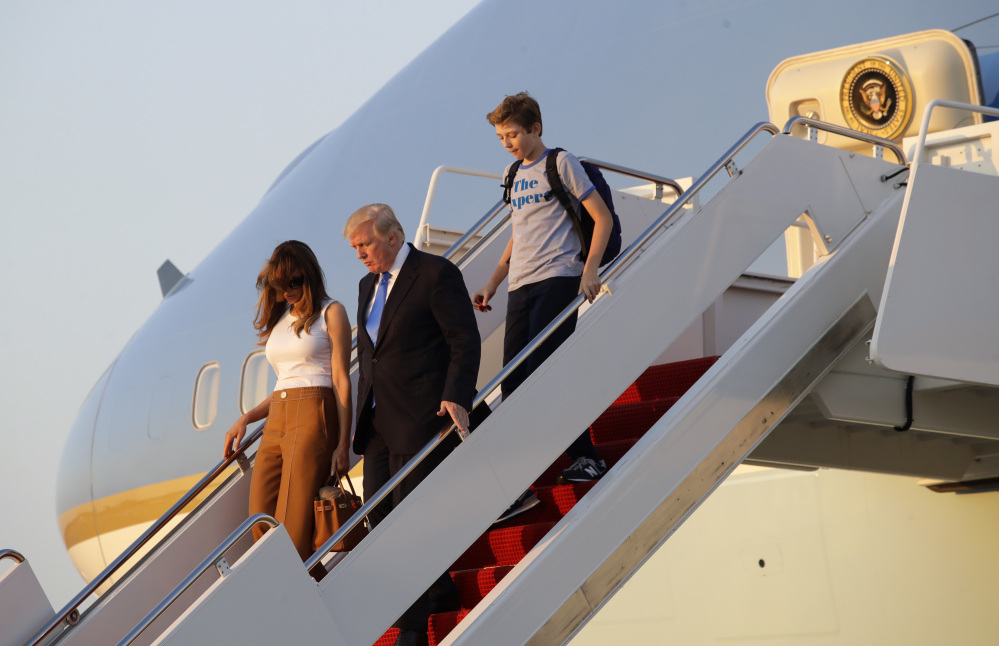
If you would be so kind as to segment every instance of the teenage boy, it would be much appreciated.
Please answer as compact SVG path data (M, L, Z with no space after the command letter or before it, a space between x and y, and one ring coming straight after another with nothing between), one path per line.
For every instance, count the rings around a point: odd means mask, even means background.
M504 343L504 366L519 353L581 293L592 303L601 289L598 269L613 226L612 216L576 158L564 151L557 155L558 176L569 194L586 208L594 221L592 239L585 262L581 257L582 245L568 213L551 191L546 174L546 160L549 150L542 141L542 121L539 104L526 91L507 97L487 116L502 144L520 163L510 190L512 236L492 276L472 297L476 307L484 311L504 278L510 279ZM566 452L574 463L562 472L559 481L563 483L581 482L600 478L606 471L605 462L599 458L587 430L569 446ZM523 363L502 384L504 399L575 330L576 318L574 313ZM538 503L528 490L499 520L505 519Z

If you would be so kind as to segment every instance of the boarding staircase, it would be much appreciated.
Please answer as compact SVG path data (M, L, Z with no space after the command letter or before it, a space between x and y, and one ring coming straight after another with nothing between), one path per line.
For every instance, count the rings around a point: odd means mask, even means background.
M905 191L881 179L898 169L898 164L828 148L777 133L775 127L763 123L750 131L605 271L605 293L582 315L574 335L438 467L408 498L351 553L323 559L333 568L318 586L302 567L288 536L280 526L249 547L244 536L258 517L245 522L120 643L269 643L294 633L299 641L354 645L392 642L387 628L442 571L450 570L462 593L463 611L431 618L435 644L564 643L790 411L845 351L872 328ZM824 256L718 357L651 367L739 278L761 253L803 216ZM560 454L582 428L588 427L611 471L598 482L559 488L552 479L566 464ZM529 485L534 487L544 504L518 520L493 528L493 520ZM721 172L727 172L730 181L703 205L697 202L700 190ZM775 135L742 169L734 159L751 141ZM488 246L468 254L468 261L485 272L495 264ZM98 643L76 640L82 631L70 629L58 643ZM491 395L504 373L482 388L480 400ZM225 545L245 546L223 559ZM222 577L202 575L214 568Z
M319 587L345 644L375 641L356 618L365 612L373 624L388 625L480 532L563 451L577 429L586 427L740 275L760 253L804 212L811 216L827 244L827 256L770 308L563 519L513 568L443 643L563 643L746 455L873 322L879 275L883 278L903 193L879 179L897 165L822 148L787 137L776 137L741 170L729 166L733 180L696 212L683 214L640 254L621 260L628 265L621 280L610 279L607 307L598 301L580 321L576 333L394 512L392 530L377 528L363 545L335 568ZM401 602L393 607L374 591L388 589L391 573L404 571L411 575L394 583ZM441 512L440 503L463 510L460 520ZM414 542L429 518L437 531ZM419 561L407 557L407 549L420 551ZM346 599L338 594L347 589L361 591ZM608 343L625 335L629 343ZM459 487L475 481L470 491Z
M523 558L592 488L596 482L556 485L558 474L570 464L568 458L562 455L533 483L531 489L542 502L524 514L499 524L484 533L448 569L460 593L461 610L432 615L427 626L431 645L440 643L455 627ZM650 366L589 428L590 436L598 452L611 469L636 442L700 377L716 361L717 356ZM376 642L376 646L392 646L399 630L392 628Z

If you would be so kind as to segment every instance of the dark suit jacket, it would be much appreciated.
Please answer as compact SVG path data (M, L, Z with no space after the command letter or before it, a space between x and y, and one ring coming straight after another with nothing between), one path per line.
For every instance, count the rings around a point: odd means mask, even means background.
M372 392L377 400L379 431L392 454L415 454L451 420L436 415L442 400L453 401L471 411L480 359L481 345L470 297L460 272L450 261L417 250L410 245L410 251L389 294L380 321L377 345L373 346L365 327L367 311L380 275L371 273L360 280L357 322L359 373L357 392L357 420L353 442L354 453L363 454L373 431L370 420Z

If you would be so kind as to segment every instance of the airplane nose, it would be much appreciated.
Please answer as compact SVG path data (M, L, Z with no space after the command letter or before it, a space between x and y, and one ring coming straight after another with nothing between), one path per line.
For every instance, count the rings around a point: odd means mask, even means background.
M88 581L97 575L106 565L96 530L94 504L92 494L92 450L97 419L106 386L113 369L113 364L95 384L82 405L67 439L61 458L57 475L56 498L56 507L61 534L70 556L81 575Z

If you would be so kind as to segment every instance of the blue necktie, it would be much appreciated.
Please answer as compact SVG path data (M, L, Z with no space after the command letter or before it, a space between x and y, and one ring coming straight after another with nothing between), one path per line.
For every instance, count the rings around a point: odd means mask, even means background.
M381 316L384 308L387 294L388 283L391 276L388 271L382 274L376 290L373 304L366 323L366 328L373 345L376 343Z

